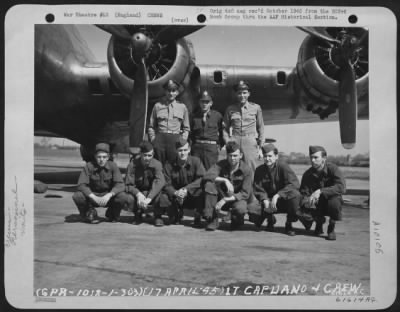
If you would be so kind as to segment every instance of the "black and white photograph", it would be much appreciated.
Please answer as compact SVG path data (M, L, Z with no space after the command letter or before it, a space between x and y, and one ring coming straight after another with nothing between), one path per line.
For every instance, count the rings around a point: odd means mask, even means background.
M394 83L381 84L395 75L377 68L377 62L387 69L386 59L377 59L377 38L383 27L367 18L373 13L368 9L317 7L224 7L192 8L184 17L181 7L137 7L133 6L94 8L69 6L55 10L42 9L40 22L33 18L20 36L29 38L27 59L17 59L17 39L7 33L14 22L6 22L6 57L15 68L28 63L29 71L21 81L12 74L6 84L6 132L16 128L15 118L19 113L26 121L27 133L14 134L20 143L10 143L13 158L6 150L5 265L15 271L17 262L26 258L32 279L24 286L27 302L21 307L79 307L98 308L116 306L123 308L161 307L242 308L308 308L320 301L320 308L341 309L385 307L391 304L393 291L382 294L380 283L385 280L395 292L395 247L396 176L387 154L376 169L379 149L395 137ZM6 274L10 303L18 285ZM393 16L385 10L377 9L376 18L392 21ZM28 158L26 175L14 157ZM378 204L387 190L395 193L384 197L384 207ZM377 107L386 101L389 108L384 112ZM394 44L387 59L395 58ZM396 33L388 23L389 34ZM389 186L382 186L382 175Z

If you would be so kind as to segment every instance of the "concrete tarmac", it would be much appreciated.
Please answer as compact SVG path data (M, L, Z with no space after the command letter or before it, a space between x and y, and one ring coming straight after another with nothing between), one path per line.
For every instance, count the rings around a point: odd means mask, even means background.
M122 211L121 223L108 223L90 224L82 223L72 197L82 164L47 160L35 162L35 178L49 184L49 188L45 194L34 194L34 290L39 294L44 289L67 290L67 295L74 296L83 291L105 295L121 296L125 294L138 295L147 286L147 294L154 295L158 293L182 294L199 295L248 295L263 289L262 295L285 294L310 295L337 295L339 290L348 292L348 284L359 295L368 295L370 291L370 254L369 209L365 209L366 196L348 196L343 209L343 220L336 225L337 241L326 241L326 223L324 227L325 235L316 238L311 231L307 232L299 221L294 224L297 235L292 238L284 234L285 215L277 215L276 233L264 232L265 222L261 231L257 232L255 226L246 220L245 225L236 231L230 231L228 221L222 224L219 231L210 232L192 227L192 211L186 210L183 225L173 225L156 228L151 224L151 220L138 226L130 225L133 217L130 212ZM104 218L105 208L97 208L100 220Z

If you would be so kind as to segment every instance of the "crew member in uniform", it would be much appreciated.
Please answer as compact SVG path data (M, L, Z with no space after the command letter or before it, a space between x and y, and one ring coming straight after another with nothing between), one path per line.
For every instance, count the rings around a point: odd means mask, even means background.
M204 166L198 157L190 155L190 145L188 141L181 138L176 143L177 157L173 163L167 162L164 168L164 173L166 180L166 184L160 200L160 212L156 215L160 215L166 211L169 217L170 224L180 224L183 216L183 209L194 209L195 218L194 225L198 227L200 226L201 217L200 213L203 208L203 203L204 199L200 184L205 172ZM162 218L157 221L162 226Z
M218 162L206 172L202 182L204 190L205 202L203 214L207 222L206 230L214 230L218 228L218 211L230 211L231 215L231 229L234 230L244 224L244 216L247 211L247 204L252 194L252 172L249 166L242 160L243 154L238 143L234 141L226 143L227 159L223 159Z
M159 204L160 193L165 184L165 179L163 173L162 164L154 158L154 149L151 143L147 141L143 141L140 145L140 157L132 158L127 168L125 180L128 210L133 211L135 216L133 224L137 225L143 222L143 213L152 205L155 211Z
M164 165L168 161L174 161L176 156L175 143L178 139L180 137L187 139L190 131L190 124L188 111L186 105L176 100L182 87L175 80L168 80L164 85L165 93L165 97L161 102L157 102L154 106L150 117L148 133L149 139L153 144L155 153L155 158L159 160Z
M300 192L302 195L301 210L310 212L316 222L314 234L318 236L323 234L323 225L326 221L325 216L329 216L330 218L327 230L328 235L327 240L336 240L335 227L336 221L342 220L342 197L346 189L345 180L341 171L336 165L327 161L327 154L325 149L321 146L309 146L309 153L312 166L303 175L300 188ZM308 230L312 224L312 220L304 220L304 216L299 216L300 219Z
M77 190L73 196L73 200L78 208L81 217L85 222L94 223L98 222L96 207L108 207L105 214L107 220L115 222L119 220L119 214L124 203L124 198L123 194L124 188L123 178L117 165L113 162L109 160L110 148L107 143L98 143L95 147L95 160L87 162L79 177Z
M236 103L228 107L225 112L224 119L224 134L225 142L232 140L234 140L239 143L244 155L244 160L251 168L254 172L257 165L256 160L263 157L260 147L264 142L264 124L261 107L257 104L248 101L250 94L250 88L248 83L244 81L239 81L233 88L236 98Z
M223 132L223 117L219 112L211 109L213 102L211 95L207 91L203 91L199 98L199 108L193 115L191 119L191 132L190 136L193 142L191 150L192 150L192 155L199 157L203 163L206 170L207 170L218 161L219 149L224 145Z
M276 222L275 213L287 213L287 220L285 226L285 232L291 236L295 236L295 231L293 230L292 223L298 221L297 212L299 205L301 196L299 192L299 182L297 177L289 165L279 159L278 150L273 144L264 144L262 148L264 163L255 169L253 193L259 202L255 211L256 216L262 215L258 225L261 225L265 217L267 221L266 231L274 231L274 225ZM249 218L251 219L253 205L249 205Z

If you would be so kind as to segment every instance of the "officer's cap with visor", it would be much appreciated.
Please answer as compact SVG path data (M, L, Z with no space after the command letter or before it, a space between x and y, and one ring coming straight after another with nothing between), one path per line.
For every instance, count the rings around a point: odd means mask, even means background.
M176 90L180 92L182 88L182 87L179 83L174 80L171 79L167 81L163 86L164 89L170 91L174 91Z
M211 96L207 90L205 90L200 94L199 101L205 102L209 102L212 101L212 97Z
M246 90L250 91L250 86L248 82L243 80L240 80L238 83L233 86L233 90L236 92Z
M110 149L109 144L105 143L97 143L95 147L95 151L96 153L101 152L109 153L110 151Z

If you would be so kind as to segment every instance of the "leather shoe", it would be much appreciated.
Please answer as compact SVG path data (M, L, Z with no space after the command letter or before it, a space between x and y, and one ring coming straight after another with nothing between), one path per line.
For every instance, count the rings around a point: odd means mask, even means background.
M290 236L295 236L296 234L292 226L291 222L286 222L285 227L285 233Z

